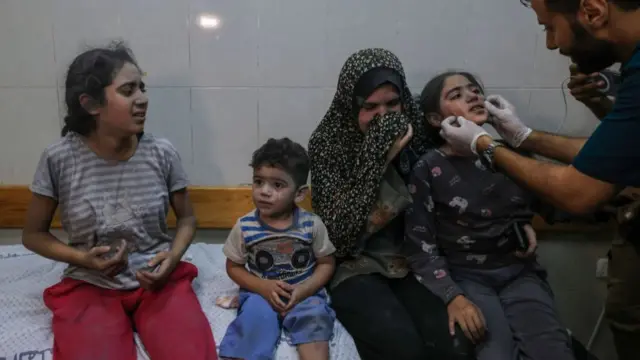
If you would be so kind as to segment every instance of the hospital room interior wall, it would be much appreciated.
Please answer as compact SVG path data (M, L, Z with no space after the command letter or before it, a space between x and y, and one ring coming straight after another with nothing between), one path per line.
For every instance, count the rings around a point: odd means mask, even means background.
M249 160L253 150L270 137L287 136L306 145L312 130L317 126L332 100L340 68L350 53L365 47L383 47L395 52L403 62L411 89L417 94L430 77L447 69L464 69L479 75L490 93L502 94L514 103L524 121L537 129L587 136L598 123L588 111L560 89L568 74L568 60L545 48L545 37L532 11L522 6L518 0L241 0L0 0L0 184L29 184L42 150L60 136L64 107L64 73L71 59L84 48L106 44L110 39L126 39L146 74L150 104L146 130L168 138L178 149L193 185L233 185L250 182ZM605 286L594 279L595 259L606 252L607 239L578 235L571 241L555 235L542 245L543 260L550 259L554 270L562 261L568 268L551 275L564 317L571 326L587 329L578 332L583 341L596 321ZM575 309L585 309L589 314L577 314Z
M432 75L448 69L465 69L479 75L490 93L502 94L513 102L526 122L539 129L576 134L589 134L596 122L584 108L568 96L564 102L561 86L568 75L568 60L544 47L545 37L532 10L523 7L518 0L403 0L395 2L383 0L111 0L1 0L0 6L0 184L24 184L30 181L41 151L59 136L62 121L65 71L72 58L87 47L107 44L110 39L123 38L129 43L147 76L150 102L147 130L170 139L177 147L193 183L200 185L232 185L249 181L250 170L247 164L254 149L270 137L288 136L306 145L310 134L325 113L333 97L340 67L351 53L364 47L384 47L396 53L404 64L411 89L417 94Z

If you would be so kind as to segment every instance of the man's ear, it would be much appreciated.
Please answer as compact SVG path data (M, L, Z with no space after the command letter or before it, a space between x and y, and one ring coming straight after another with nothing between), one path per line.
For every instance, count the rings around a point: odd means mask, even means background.
M443 121L443 117L439 114L435 113L430 113L426 115L425 116L425 117L428 123L432 126L436 128L440 128L441 122Z
M608 0L581 0L580 8L578 12L578 16L582 23L589 27L593 29L599 29L606 25L610 16L609 11L609 6L610 4Z
M100 104L93 98L90 96L86 94L82 94L79 98L80 105L84 108L85 111L91 115L95 116L98 115L99 111Z
M295 200L296 204L298 204L302 202L308 194L309 192L309 186L306 184L299 187L296 192Z

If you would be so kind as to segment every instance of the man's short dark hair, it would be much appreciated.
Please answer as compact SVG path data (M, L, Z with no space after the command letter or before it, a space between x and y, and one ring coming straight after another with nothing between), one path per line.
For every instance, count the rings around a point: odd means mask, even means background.
M280 139L271 138L263 145L253 153L252 160L250 165L254 170L264 166L268 166L280 168L292 177L297 187L307 183L310 165L310 161L307 152L303 146L285 137Z
M545 0L545 3L549 11L563 13L575 13L578 11L581 1L582 0ZM624 11L629 11L636 10L640 9L640 0L608 0L608 1ZM521 3L529 8L531 5L531 0L520 0Z

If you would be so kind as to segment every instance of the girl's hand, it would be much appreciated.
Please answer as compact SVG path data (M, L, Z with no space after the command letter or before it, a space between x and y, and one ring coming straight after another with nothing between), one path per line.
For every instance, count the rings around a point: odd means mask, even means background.
M121 240L121 245L115 248L115 253L112 257L107 255L114 250L109 246L102 246L92 247L89 251L85 252L83 257L80 262L81 266L91 269L99 271L106 276L112 277L115 276L127 268L128 264L127 249L127 244L125 240Z
M141 287L147 290L156 290L162 287L166 283L175 268L181 259L175 257L172 253L165 251L158 253L148 264L148 268L136 271L136 277L139 282Z
M465 297L461 295L459 295L451 301L447 307L447 311L449 316L449 328L451 336L455 335L455 323L459 324L466 337L475 344L479 343L484 337L486 329L486 322L479 308Z
M519 251L516 252L516 256L523 258L527 258L535 256L536 251L538 246L536 233L530 224L525 224L523 228L529 243L529 247L525 252Z

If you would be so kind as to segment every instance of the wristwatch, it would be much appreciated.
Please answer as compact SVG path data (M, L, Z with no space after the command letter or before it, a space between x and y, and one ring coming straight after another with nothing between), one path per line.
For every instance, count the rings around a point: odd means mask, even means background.
M502 142L492 141L485 150L481 152L479 157L482 165L494 172L496 172L494 165L494 160L495 150L499 147L505 146Z

